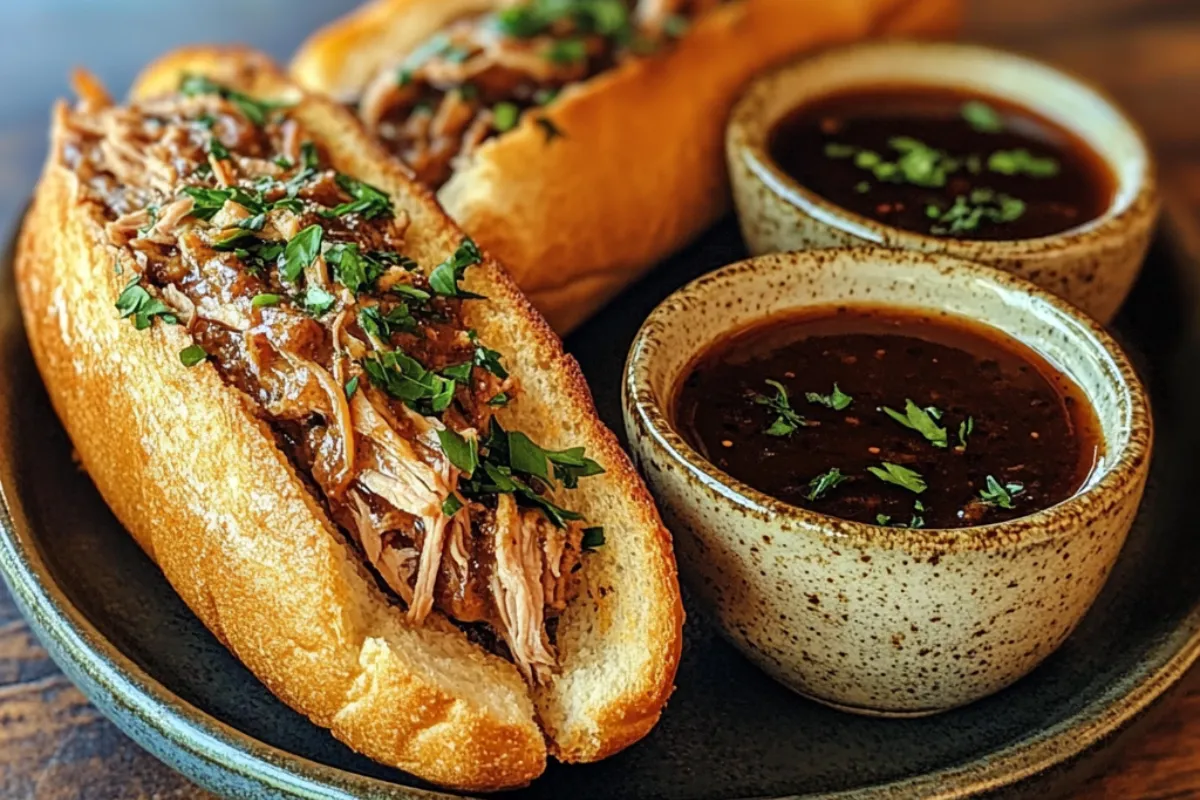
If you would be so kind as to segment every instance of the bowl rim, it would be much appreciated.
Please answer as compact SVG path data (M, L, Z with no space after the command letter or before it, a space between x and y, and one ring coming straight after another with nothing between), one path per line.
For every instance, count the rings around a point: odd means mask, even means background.
M741 158L750 173L782 201L829 227L871 243L946 253L976 260L984 249L990 262L1069 250L1082 250L1122 235L1142 218L1152 218L1157 204L1158 191L1155 161L1145 133L1104 88L1069 70L1017 52L972 43L899 39L863 42L837 47L776 68L754 79L730 113L726 139L730 158ZM840 206L802 184L778 166L767 150L766 141L781 115L834 92L857 86L963 88L965 81L948 75L945 80L922 80L900 77L883 81L850 81L824 93L786 105L782 114L766 118L762 111L762 101L777 91L784 80L795 80L809 71L846 69L862 59L888 55L899 57L916 53L967 59L995 59L1034 70L1098 100L1129 133L1143 167L1123 193L1123 169L1108 156L1096 151L1116 180L1112 199L1102 215L1055 234L1022 239L977 240L939 237L888 225ZM992 88L979 88L979 94L999 98L1022 108L1028 105L1023 96ZM1060 121L1055 122L1086 141L1086 135L1079 127Z
M666 457L721 502L763 519L769 519L791 532L804 532L865 547L943 553L964 550L1004 551L1059 539L1078 528L1080 519L1095 518L1121 503L1143 480L1148 470L1153 441L1153 422L1147 393L1123 349L1099 324L1066 302L1024 280L996 268L948 255L869 246L808 252L774 253L745 259L695 279L671 294L648 316L635 337L626 362L622 392L627 417L638 423ZM1118 390L1128 400L1121 425L1126 434L1121 446L1107 456L1099 474L1069 498L1028 515L1002 522L957 528L904 529L878 526L829 516L781 501L725 473L691 446L672 426L670 409L663 407L675 397L659 398L651 386L651 377L664 346L654 339L688 313L690 301L743 282L762 280L762 272L794 265L797 259L831 260L848 259L852 270L866 263L883 263L927 273L955 283L984 282L1009 293L1023 293L1044 302L1075 337L1108 358ZM1038 348L1008 326L984 319L986 323L1038 352ZM708 344L754 322L725 326L707 339ZM703 344L690 353L689 364L708 346ZM931 305L915 304L902 307L944 311ZM804 308L800 301L791 307Z

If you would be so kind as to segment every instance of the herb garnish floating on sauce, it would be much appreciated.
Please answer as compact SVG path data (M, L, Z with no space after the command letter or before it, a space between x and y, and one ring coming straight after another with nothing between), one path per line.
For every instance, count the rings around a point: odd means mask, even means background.
M1059 172L1060 166L1058 160L1052 157L1037 157L1024 147L1012 150L1001 150L993 152L988 158L987 165L990 171L1009 176L1020 175L1026 175L1037 178L1047 178L1056 176Z
M1004 128L1003 118L991 105L979 100L969 100L961 106L961 114L964 120L975 130L982 133L1000 133Z
M810 501L815 501L819 499L829 491L835 488L848 479L848 476L843 475L839 469L835 467L811 480L808 485L809 491L805 496Z
M1013 497L1024 492L1024 485L1018 482L1012 482L1002 485L991 475L988 475L986 479L987 487L979 492L980 498L986 503L1005 509L1014 509Z
M925 491L927 486L921 474L906 467L889 462L883 461L880 467L872 466L866 469L883 482L895 485L913 492L919 494Z
M971 190L970 195L957 195L951 208L943 210L937 204L929 204L926 208L927 217L940 223L931 227L930 232L934 235L953 235L977 230L983 222L1002 223L1015 221L1025 213L1026 205L1022 200L985 188Z
M773 436L787 436L795 432L797 428L807 426L808 422L792 408L788 391L782 384L774 380L768 379L764 382L776 389L776 396L770 397L755 393L753 397L755 403L766 406L778 415L772 424L765 430L766 434Z
M965 451L967 447L967 440L974 430L974 417L969 417L960 423L958 431L958 435L959 445L954 449L960 453Z
M171 308L152 296L139 284L141 276L134 278L125 286L116 303L117 310L121 312L120 318L124 319L132 317L135 329L141 331L150 327L155 316L159 317L167 324L176 324L178 320Z
M941 418L941 412L932 407L923 409L910 399L906 399L906 407L904 415L888 407L883 407L883 411L893 419L906 427L918 432L936 447L943 448L947 447L948 437L947 430L937 424L935 420Z
M808 402L838 411L843 410L853 403L853 398L841 391L837 383L834 383L832 394L824 395L813 392L809 392L805 395Z

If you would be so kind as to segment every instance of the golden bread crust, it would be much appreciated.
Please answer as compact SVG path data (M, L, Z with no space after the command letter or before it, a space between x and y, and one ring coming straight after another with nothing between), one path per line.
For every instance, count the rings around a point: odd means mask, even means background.
M18 289L32 348L56 409L102 496L195 613L276 695L361 753L434 782L475 792L526 784L544 770L546 745L528 688L513 665L476 647L440 615L415 629L379 588L357 554L305 487L244 395L225 385L210 363L184 368L177 354L192 341L183 327L159 324L139 332L113 308L131 273L105 239L96 207L81 202L76 177L56 161L62 129L56 120L52 152L21 235L17 259ZM649 599L619 586L604 602L577 601L568 612L577 619L600 613L613 620L612 636L641 637L648 651L677 653L682 618L668 536L628 460L596 417L583 379L550 330L490 258L466 282L494 298L469 313L483 337L509 358L515 376L546 395L521 400L513 411L526 431L553 448L584 444L610 472L581 484L587 512L626 545L596 559L597 580L604 579L606 558L655 576ZM454 251L462 236L425 190L417 188L345 112L330 101L296 93L265 58L249 51L196 48L172 54L146 70L135 91L144 95L175 88L181 71L202 73L256 95L296 98L295 115L329 150L337 168L384 188L413 219L409 253L428 268ZM637 706L637 717L658 716L647 699L667 695L674 665L634 671L598 709L598 716ZM640 604L645 616L666 617L640 629L621 621L622 604ZM573 675L573 656L564 645L563 681ZM599 642L599 652L619 644Z
M744 0L720 7L698 19L679 43L662 55L630 61L564 92L544 113L566 136L549 141L532 114L526 114L516 129L486 142L438 193L443 206L464 229L508 267L517 282L556 330L564 333L575 327L644 271L697 236L729 210L729 191L723 153L724 121L740 90L754 75L804 50L872 36L952 31L959 21L960 0ZM375 0L322 30L303 45L292 62L292 74L307 88L344 97L353 96L374 72L400 60L406 51L392 46L397 40L420 41L439 28L429 8L440 7L449 20L481 5L467 0Z

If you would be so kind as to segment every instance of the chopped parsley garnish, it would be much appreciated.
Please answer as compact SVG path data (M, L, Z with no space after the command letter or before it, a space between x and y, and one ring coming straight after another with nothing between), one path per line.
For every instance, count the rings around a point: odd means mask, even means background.
M1026 205L1022 200L985 188L971 190L970 195L958 195L950 208L944 210L935 204L927 205L926 215L938 223L930 228L933 235L953 235L977 230L981 224L988 222L1000 224L1014 221L1024 215Z
M442 513L448 517L452 517L460 511L465 506L456 494L450 494L444 501L442 507Z
M372 288L377 280L387 269L387 264L370 254L362 254L358 243L335 243L326 249L324 255L327 263L331 265L335 279L353 293L357 294Z
M808 485L808 491L805 496L808 501L817 501L828 492L847 480L848 476L843 475L839 469L835 467L811 480Z
M560 507L544 495L558 480L567 489L575 488L579 479L604 472L599 464L585 457L583 448L573 448L563 451L552 451L544 449L523 433L505 431L497 419L493 416L486 438L479 443L479 469L470 481L460 482L460 488L467 497L513 492L519 500L543 510L553 524L563 528L568 521L583 519L580 514Z
M969 417L960 423L958 430L958 438L959 444L955 449L959 452L965 451L967 447L967 441L974 430L974 421L973 417Z
M234 250L234 254L241 260L249 272L261 275L271 266L278 263L279 258L285 252L285 243L280 241L266 240L260 239Z
M622 0L532 0L509 6L496 12L493 24L502 34L516 38L528 39L545 33L560 22L571 22L579 33L595 33L621 43L627 42L633 37L632 22L628 5Z
M604 545L606 541L603 527L596 526L587 528L582 531L581 548L588 551L594 550Z
M295 282L308 266L312 264L320 252L323 235L323 230L320 225L312 224L302 230L286 243L280 264L280 271L283 278L289 282Z
M437 431L439 441L448 460L468 478L472 477L479 464L478 443L474 437L467 438L449 429L444 428Z
M534 91L533 100L536 105L543 106L547 105L554 101L559 95L561 90L551 87L544 87Z
M465 237L452 256L434 268L429 278L430 286L434 293L441 296L469 299L482 299L481 295L473 294L462 289L459 285L467 268L480 264L482 260L482 255L474 241L468 237Z
M392 396L421 413L440 413L448 408L453 398L455 382L426 369L416 360L399 350L376 352L361 363L371 382Z
M494 106L492 110L493 116L493 126L496 131L500 133L504 133L516 127L519 120L520 110L516 104L509 102L501 102Z
M396 283L391 288L392 292L407 297L418 300L426 300L431 297L430 293L410 284L402 283Z
M360 380L358 376L356 376L347 381L344 387L344 391L347 398L348 399L352 398L358 389Z
M882 526L907 529L920 529L925 527L925 521L922 515L926 509L920 499L914 502L914 509L912 514L908 523L892 523L892 516L884 514L877 514L876 521L878 525Z
M1047 178L1056 176L1060 170L1059 162L1054 157L1037 157L1024 148L1011 150L1001 150L994 152L988 157L987 166L990 171L1008 176L1025 175L1036 178Z
M227 100L237 108L241 114L256 126L262 126L268 119L271 113L277 110L290 107L291 103L259 100L220 84L202 75L190 74L184 76L180 86L180 92L186 96L194 96L206 94L216 94Z
M303 297L302 306L307 313L315 317L321 317L330 310L336 302L336 297L327 291L315 285L309 285Z
M353 201L341 204L331 209L320 212L323 217L338 217L350 214L359 214L365 219L373 219L392 215L393 209L390 196L382 190L344 174L339 173L335 179L338 185L353 197Z
M775 389L775 397L770 397L755 393L752 400L757 404L766 406L778 416L764 432L768 435L781 437L791 435L799 428L808 425L807 421L792 408L788 391L780 382L767 378L766 383Z
M181 350L179 355L181 363L186 367L192 367L206 359L208 354L203 347L196 343Z
M573 64L585 61L588 55L586 42L579 38L554 39L543 52L543 57L548 61L555 64L566 65Z
M905 489L918 494L924 492L927 486L922 476L917 472L906 467L885 461L879 467L871 466L866 469L882 481Z
M260 308L278 305L282 299L280 295L272 293L261 293L254 296L251 301L252 308Z
M487 405L494 407L501 407L505 406L509 403L510 399L509 395L507 393L501 392L489 399Z
M1018 482L1011 482L1002 485L991 474L986 477L986 488L980 491L979 496L987 504L1004 509L1014 509L1013 498L1025 491L1024 485Z
M384 314L378 306L363 306L358 313L358 321L361 328L370 335L386 342L390 341L392 334L398 332L414 332L416 328L416 321L407 305L402 303Z
M478 343L477 336L474 331L469 331L468 336L475 345L473 363L502 380L508 378L509 374L502 363L502 355L497 351L488 348Z
M813 392L808 392L805 396L808 402L838 411L844 410L852 404L853 398L841 391L837 383L834 383L832 394L824 395Z
M939 425L935 420L941 418L941 413L933 407L923 409L910 399L907 399L904 415L886 406L882 409L888 416L906 427L919 433L937 448L947 448L948 438L947 430Z
M227 160L231 157L229 151L217 137L214 135L209 137L208 148L208 153L214 158L218 160Z
M121 319L132 317L135 329L144 330L150 327L155 316L167 323L174 324L178 321L173 311L159 300L151 296L145 288L139 285L140 277L135 277L124 288L117 299L116 306Z
M983 133L1000 133L1004 128L1003 118L991 105L979 100L972 100L963 104L960 111L962 117L975 131Z

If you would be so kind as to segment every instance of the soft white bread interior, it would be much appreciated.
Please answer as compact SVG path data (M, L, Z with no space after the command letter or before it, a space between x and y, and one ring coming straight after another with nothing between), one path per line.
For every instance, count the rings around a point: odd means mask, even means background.
M80 200L77 178L56 159L62 132L56 121L52 152L20 239L17 263L20 298L36 361L84 465L110 506L201 620L280 698L362 753L440 784L474 791L524 785L543 771L546 755L545 730L560 758L584 760L600 757L634 741L652 727L670 690L679 654L682 617L670 540L642 484L610 432L598 420L578 367L500 267L490 259L469 274L465 285L491 299L468 305L468 322L503 355L526 391L504 420L555 449L583 444L608 473L582 482L570 502L607 531L607 545L586 559L584 590L569 608L558 629L563 674L532 694L513 664L481 650L438 614L421 627L410 626L303 484L245 397L225 384L210 363L184 368L177 354L191 342L183 327L158 324L143 332L118 317L113 303L132 272L119 251L105 242L99 209ZM255 96L296 100L294 115L328 149L337 169L385 189L412 220L406 253L428 270L454 251L462 235L432 200L334 103L297 92L265 58L247 51L198 48L174 53L147 69L134 91L139 97L174 90L182 73L202 73Z
M438 194L451 216L507 266L516 281L558 332L569 331L652 265L687 243L729 210L729 193L723 157L723 125L740 89L757 73L807 49L874 36L945 32L954 29L960 17L960 0L739 0L703 14L679 42L660 55L629 61L584 83L571 86L540 114L566 134L550 141L531 113L513 130L483 144ZM291 72L303 86L342 98L354 97L377 71L398 64L412 49L452 19L502 4L505 0L373 0L310 38L293 59Z

